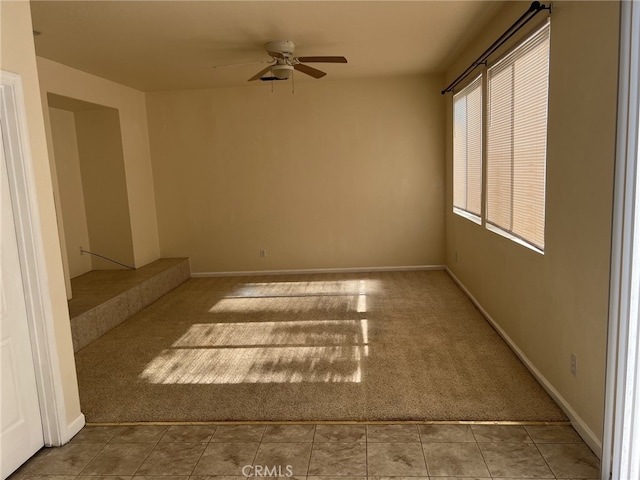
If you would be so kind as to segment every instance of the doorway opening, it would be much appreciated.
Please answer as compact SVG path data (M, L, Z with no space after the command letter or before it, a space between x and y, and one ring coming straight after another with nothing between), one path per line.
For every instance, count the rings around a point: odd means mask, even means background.
M134 254L119 113L117 109L54 94L47 93L51 128L53 185L56 204L62 253L67 283L67 296L70 300L74 296L70 280L93 270L125 269L127 265L134 265ZM95 252L120 263L114 263L86 252Z

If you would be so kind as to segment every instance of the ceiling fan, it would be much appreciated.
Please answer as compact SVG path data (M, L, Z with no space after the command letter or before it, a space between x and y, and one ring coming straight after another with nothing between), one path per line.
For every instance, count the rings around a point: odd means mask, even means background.
M295 44L291 41L274 41L266 44L265 48L267 52L272 58L272 63L249 79L248 81L254 81L259 79L263 81L285 80L289 78L292 72L295 70L317 79L327 75L322 71L307 65L304 63L347 63L347 59L342 56L314 56L298 57L294 56ZM267 76L268 71L272 74Z

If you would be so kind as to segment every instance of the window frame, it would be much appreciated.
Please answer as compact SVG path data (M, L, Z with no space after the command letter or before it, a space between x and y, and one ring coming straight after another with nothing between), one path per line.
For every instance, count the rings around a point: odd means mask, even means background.
M484 71L482 71L456 93L454 91L452 106L453 104L453 126L452 130L453 146L453 151L452 155L453 163L453 212L479 225L483 224L484 198L484 187L485 149L485 102L486 84ZM479 82L480 94L480 177L480 185L478 186L480 193L480 205L479 212L477 213L465 208L455 205L456 181L456 135L455 128L456 124L455 119L456 97L465 93L465 91L471 88L476 82ZM468 195L468 162L468 148L465 157L465 195ZM465 126L465 132L468 138L468 121ZM467 94L464 98L468 98Z
M453 212L458 215L484 227L488 231L501 236L544 256L546 235L547 187L548 133L550 76L551 64L551 22L549 16L543 22L539 24L516 43L510 47L494 61L488 62L481 66L481 72L472 81L467 83L457 94L461 93L479 78L481 78L482 114L481 177L480 181L481 195L481 215L478 216L454 205ZM545 29L548 29L547 40L548 44L547 57L547 79L545 125L543 189L543 245L538 245L531 240L503 228L488 220L487 186L488 182L487 165L489 164L488 157L489 100L489 70L498 66L515 52L530 42ZM452 102L453 117L452 122L452 165L453 169L452 180L452 204L455 192L455 92Z

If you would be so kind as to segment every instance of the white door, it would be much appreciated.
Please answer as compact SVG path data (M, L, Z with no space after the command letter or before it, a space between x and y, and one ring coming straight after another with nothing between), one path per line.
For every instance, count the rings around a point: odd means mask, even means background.
M0 171L1 232L0 245L1 262L0 295L0 376L0 409L1 413L0 452L1 456L0 471L3 480L28 459L44 445L42 424L37 393L36 380L27 317L13 213L8 180L4 146L0 134L0 153L2 160Z

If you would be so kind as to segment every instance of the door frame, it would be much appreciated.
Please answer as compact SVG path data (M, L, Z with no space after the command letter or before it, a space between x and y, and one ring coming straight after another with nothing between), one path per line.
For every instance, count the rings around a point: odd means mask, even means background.
M620 478L637 478L640 473L640 300L638 295L640 280L640 174L639 165L640 131L640 0L621 1L619 81L612 240L608 337L603 441L601 479Z
M28 134L25 102L21 75L0 70L0 116L5 147L9 186L12 203L25 298L37 385L44 444L48 446L61 446L84 426L84 415L80 416L72 425L67 425L62 376L55 336L54 318L48 286L48 279L37 198L32 156Z

